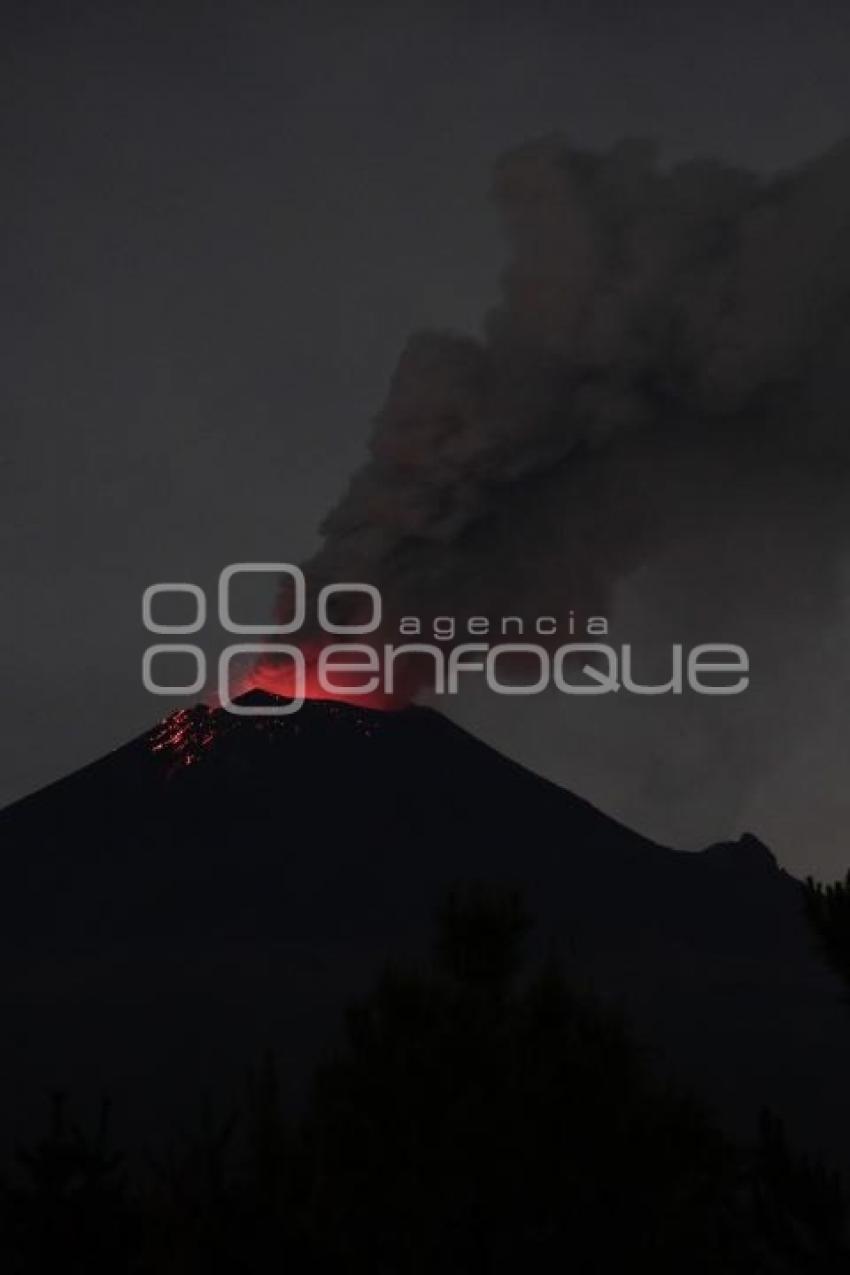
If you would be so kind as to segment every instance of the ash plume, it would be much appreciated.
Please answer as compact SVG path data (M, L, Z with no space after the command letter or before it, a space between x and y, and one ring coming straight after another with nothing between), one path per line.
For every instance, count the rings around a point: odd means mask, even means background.
M510 243L499 303L484 321L482 337L427 331L408 340L375 423L367 461L322 525L323 544L306 569L310 582L365 580L381 587L389 615L613 614L624 642L636 631L656 640L739 641L751 649L754 684L727 740L703 724L704 740L679 778L687 785L708 756L728 759L722 770L740 805L753 777L806 728L805 719L836 694L824 667L836 668L836 625L845 632L850 473L850 141L791 171L765 177L709 159L662 166L651 143L628 140L595 154L554 136L516 149L497 163L492 190Z
M474 612L605 605L614 583L687 528L694 504L729 481L756 502L822 477L831 494L850 457L850 382L850 143L796 170L768 179L717 162L696 160L663 169L649 143L627 141L596 155L554 138L524 146L497 163L493 190L511 244L500 304L486 319L483 339L437 332L416 334L406 345L375 426L367 462L321 527L325 543L307 569L314 580L364 579L380 585L394 610Z

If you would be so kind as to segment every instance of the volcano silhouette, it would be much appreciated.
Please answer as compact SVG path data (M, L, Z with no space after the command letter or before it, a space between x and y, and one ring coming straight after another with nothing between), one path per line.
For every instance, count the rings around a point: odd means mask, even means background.
M572 978L622 1007L660 1067L704 1094L730 1126L750 1133L763 1104L783 1114L798 1142L833 1156L850 1143L844 1088L850 1069L850 1016L835 980L816 955L801 907L800 887L752 836L696 854L671 851L630 832L580 799L517 766L427 708L383 714L325 701L280 719L242 718L195 708L185 718L203 754L151 748L157 737L144 736L0 814L0 941L3 959L3 1069L0 1132L17 1132L43 1113L44 1092L61 1086L89 1098L108 1090L120 1118L148 1123L206 1089L224 1095L266 1047L275 1049L293 1095L338 1029L342 1008L369 988L380 966L427 955L435 904L451 884L480 881L521 888L540 952L557 955Z

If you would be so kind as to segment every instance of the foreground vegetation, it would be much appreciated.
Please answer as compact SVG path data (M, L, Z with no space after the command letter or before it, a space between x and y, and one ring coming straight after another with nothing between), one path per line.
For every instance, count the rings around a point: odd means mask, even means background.
M653 1075L624 1022L574 988L554 964L527 972L523 960L527 923L517 896L475 888L449 896L439 913L433 965L424 971L388 969L367 999L350 1010L338 1054L318 1069L307 1105L293 1117L282 1110L273 1059L266 1059L247 1086L241 1111L222 1120L205 1110L192 1143L167 1151L134 1173L110 1145L107 1119L89 1133L76 1127L62 1098L55 1099L49 1128L41 1143L19 1152L0 1192L0 1260L2 1271L41 1275L218 1275L334 1271L375 1275L539 1275L567 1270L591 1275L647 1268L657 1275L846 1271L849 1267L844 1200L837 1179L790 1151L778 1120L765 1114L751 1149L732 1146L699 1104ZM809 907L833 915L836 900L809 888Z

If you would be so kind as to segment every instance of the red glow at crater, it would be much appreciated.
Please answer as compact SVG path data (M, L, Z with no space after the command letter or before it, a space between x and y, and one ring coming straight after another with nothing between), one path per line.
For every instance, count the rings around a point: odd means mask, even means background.
M375 711L399 710L408 705L422 682L421 669L415 676L413 667L400 659L395 672L393 693L387 693L383 688L364 694L340 689L332 693L319 681L317 671L321 644L304 647L306 676L303 685L297 685L293 660L268 655L251 667L235 670L227 693L234 702L256 690L287 700L302 698L305 702L320 701ZM243 716L227 711L216 694L210 694L204 702L176 710L161 721L150 734L148 744L151 753L162 758L170 775L194 766L222 739L247 719ZM249 718L256 730L298 729L298 712L277 715L270 712ZM363 673L346 674L338 670L333 676L339 687L363 685ZM370 734L375 720L365 713L360 724L364 734Z
M240 687L240 692L254 687L285 698L301 696L306 700L331 700L349 703L365 708L382 711L400 710L410 704L423 683L423 671L414 655L398 659L393 670L392 689L388 690L383 676L374 677L378 684L375 690L366 691L358 690L369 681L365 668L346 671L336 667L329 679L326 673L323 685L318 676L318 663L324 644L316 642L311 644L301 644L306 666L304 684L296 685L295 665L291 659L267 657L259 661L247 676L246 685ZM329 680L334 685L334 690L327 689Z

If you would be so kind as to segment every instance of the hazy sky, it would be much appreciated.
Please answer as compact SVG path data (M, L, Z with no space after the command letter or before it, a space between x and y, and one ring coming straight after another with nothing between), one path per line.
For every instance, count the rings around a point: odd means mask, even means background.
M0 795L6 801L65 773L147 726L160 709L141 688L139 598L146 583L184 578L209 586L224 563L246 559L302 559L314 549L317 524L358 463L406 334L424 324L475 330L496 294L505 251L487 196L492 162L506 147L557 130L593 147L629 133L656 136L669 159L707 152L763 170L794 164L850 132L850 9L841 3L638 5L619 4L18 4L6 8L0 79L4 165L2 303L4 670L6 677ZM703 810L699 794L633 793L613 724L579 730L555 707L462 708L478 732L615 812L685 845L737 830L742 811ZM786 809L759 795L750 813L793 869L839 870L849 814L839 767L826 773L814 742L810 766L822 789Z

